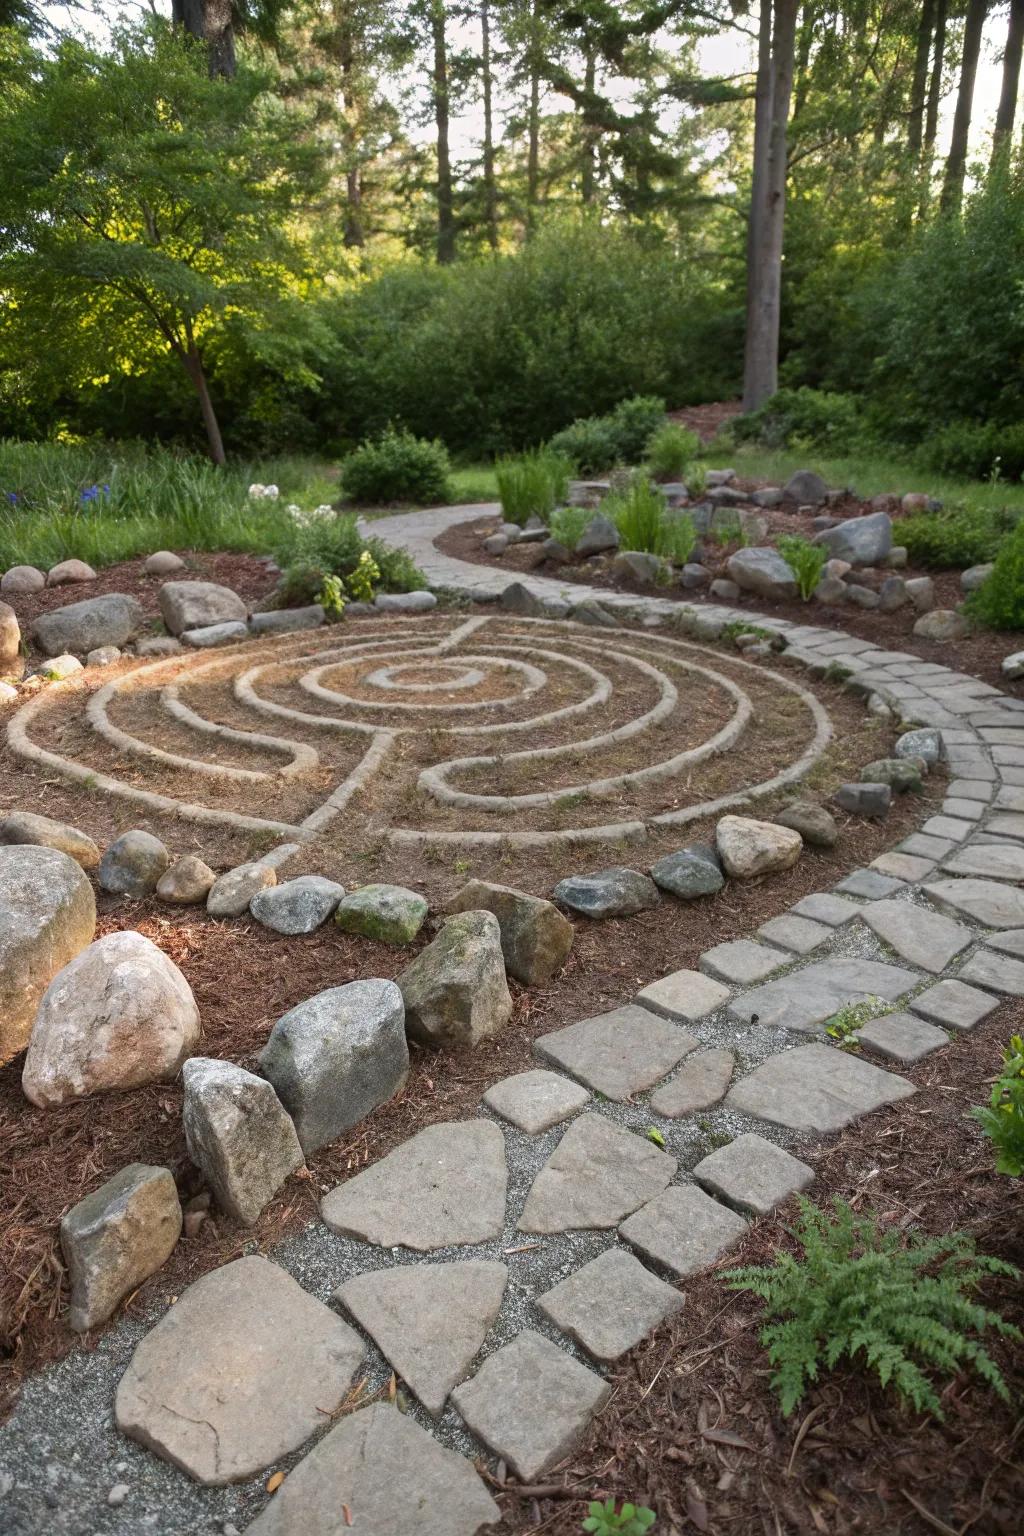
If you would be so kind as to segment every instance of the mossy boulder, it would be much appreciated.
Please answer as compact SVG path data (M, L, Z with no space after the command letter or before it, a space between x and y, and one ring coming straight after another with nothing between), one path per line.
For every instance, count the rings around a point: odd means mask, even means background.
M344 931L393 945L406 945L416 937L428 912L428 902L419 893L404 887L386 884L370 884L349 893L340 903L335 914L335 921Z

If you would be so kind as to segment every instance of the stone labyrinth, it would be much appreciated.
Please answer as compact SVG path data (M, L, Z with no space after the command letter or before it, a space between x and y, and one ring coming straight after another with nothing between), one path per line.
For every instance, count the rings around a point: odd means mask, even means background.
M609 633L567 622L492 616L352 621L338 628L137 666L92 692L72 683L33 698L12 720L8 737L14 753L44 768L155 811L303 840L322 835L344 811L347 839L359 824L365 833L399 844L426 842L536 844L643 837L648 828L686 824L806 775L831 738L830 720L818 698L793 677L663 634L618 629Z

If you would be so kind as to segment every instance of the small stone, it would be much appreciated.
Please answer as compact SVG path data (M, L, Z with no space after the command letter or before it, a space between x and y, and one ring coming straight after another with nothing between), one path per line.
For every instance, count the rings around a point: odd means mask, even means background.
M859 1029L853 1037L857 1044L864 1046L887 1058L913 1063L948 1043L949 1038L944 1031L908 1013L898 1012L883 1015L870 1021Z
M211 582L179 580L165 583L159 590L159 604L162 617L169 633L174 636L231 623L240 623L244 626L249 613L246 605L240 597L229 588Z
M577 1444L594 1414L606 1404L612 1389L602 1378L528 1328L485 1361L476 1377L453 1392L452 1401L470 1429L525 1482L530 1482L563 1459Z
M503 1079L485 1092L482 1102L502 1118L529 1135L537 1135L572 1115L590 1101L591 1095L586 1089L555 1072L535 1069Z
M189 1156L203 1174L219 1207L234 1219L251 1227L287 1178L303 1165L304 1159L293 1124L270 1084L232 1062L195 1057L183 1064L184 1128Z
M916 1091L912 1083L846 1052L823 1044L814 1044L770 1056L734 1086L727 1096L726 1107L800 1131L828 1132L838 1130L880 1107L897 1102Z
M791 956L769 946L747 939L723 942L703 953L698 962L701 970L724 981L741 986L757 982L790 962Z
M610 868L585 876L571 876L559 882L552 893L556 901L574 911L595 919L632 915L657 905L659 897L657 888L647 876L634 869L619 866Z
M871 783L847 783L840 785L835 795L835 799L840 808L851 814L871 819L881 819L888 815L892 798L892 790L887 783L873 782Z
M157 882L156 894L160 899L172 904L193 905L204 903L217 878L214 872L197 855L186 855L174 861Z
M89 651L86 657L86 665L92 667L104 667L112 665L119 661L122 656L122 652L117 646L105 645Z
M38 677L49 683L54 683L63 681L83 670L82 662L74 655L66 654L56 656L42 663L27 675L31 677Z
M207 898L207 912L213 917L237 917L248 911L253 898L261 891L277 884L276 871L271 867L258 862L252 862L238 866L219 877L211 889Z
M182 1227L182 1214L173 1176L168 1169L136 1163L121 1169L116 1175L69 1210L60 1221L60 1240L71 1283L70 1327L83 1333L110 1317L122 1299L162 1266L176 1245Z
M8 569L0 580L0 593L16 595L30 595L42 590L46 584L46 578L43 572L33 567L19 564Z
M940 733L933 729L917 729L905 733L899 737L895 744L894 755L896 759L908 759L919 758L928 766L933 766L939 763L942 757L942 746Z
M16 612L6 603L0 601L0 666L16 663L19 657L21 648L21 631Z
M345 894L344 886L316 875L300 877L259 890L252 898L249 909L253 917L264 926L282 935L295 936L310 933L322 925L335 911Z
M868 764L861 770L860 779L862 783L877 784L887 784L895 793L919 792L922 787L922 769L920 760L906 757L895 757L876 760Z
M619 1235L640 1253L681 1278L705 1269L746 1235L748 1224L745 1219L692 1184L671 1186L625 1221L619 1228Z
M694 590L707 585L711 579L711 573L705 565L699 563L689 562L684 564L680 572L680 582L685 589Z
M484 539L482 543L483 550L490 555L501 555L509 548L510 541L507 535L499 532Z
M612 562L611 569L613 577L634 582L641 585L652 586L667 579L672 571L660 557L638 551L625 551L617 554Z
M908 1004L913 1012L935 1023L951 1028L970 1030L1000 1004L998 1000L956 979L943 979Z
M146 574L157 576L167 576L176 574L186 569L186 562L173 552L161 550L153 553L144 561L144 570Z
M359 1536L390 1536L415 1531L418 1536L473 1536L500 1521L500 1511L468 1459L446 1448L395 1407L381 1401L344 1417L289 1474L257 1519L246 1530L250 1536L343 1536L344 1509Z
M121 647L133 640L140 633L145 621L143 607L133 596L119 593L109 593L102 596L54 609L39 615L30 627L33 641L46 656L55 657L68 653L85 654L99 647Z
M283 1269L261 1257L243 1257L214 1270L193 1283L138 1345L115 1394L115 1418L118 1428L206 1486L240 1481L289 1454L330 1421L346 1394L364 1353L363 1342L345 1322L303 1290Z
M743 590L750 591L761 597L783 600L795 598L797 594L797 585L793 570L781 555L771 546L756 548L742 548L729 557L726 566L728 577Z
M816 472L808 470L801 470L794 473L787 482L782 492L783 499L800 505L817 506L824 504L828 498L829 490L827 482Z
M303 1151L308 1154L334 1140L396 1094L405 1083L409 1062L402 996L396 984L387 980L364 980L325 990L297 1005L277 1021L259 1058L261 1069L293 1120Z
M1012 929L1024 926L1024 891L991 880L969 879L939 879L924 887L923 894L941 910L963 915L989 928Z
M465 1379L499 1312L508 1279L506 1265L495 1261L473 1260L439 1264L424 1263L368 1272L348 1280L335 1291L335 1298L373 1339L391 1366L434 1417L441 1413L452 1389Z
M58 850L72 859L83 869L89 870L98 867L101 853L94 841L74 827L31 812L11 812L0 824L0 845L16 845L45 847Z
M327 1194L321 1203L321 1214L329 1229L344 1236L389 1247L399 1245L421 1252L490 1241L501 1236L504 1227L507 1178L504 1136L493 1122L477 1119L431 1125Z
M822 943L834 936L830 927L807 918L788 914L784 914L761 925L758 931L759 935L773 944L799 955L809 954Z
M546 611L544 603L537 597L521 582L514 582L504 589L499 598L499 604L504 611L527 617L545 617Z
M55 975L43 996L31 1033L22 1079L24 1094L39 1107L53 1107L99 1092L123 1090L173 1078L199 1041L200 1015L188 982L174 963L144 935L129 930L110 933L91 944Z
M570 617L575 622L587 623L595 627L606 628L619 628L619 622L596 599L586 598L572 607Z
M935 607L935 595L934 582L931 577L919 577L906 580L905 585L907 593L917 611L923 614L930 612Z
M306 631L320 627L324 624L326 617L325 609L318 603L295 608L265 611L253 614L250 619L250 629L255 635L292 633Z
M679 1292L652 1274L636 1258L619 1248L610 1248L537 1298L538 1309L596 1360L610 1364L631 1349L664 1320L681 1309L684 1299Z
M952 610L934 609L923 614L914 624L913 632L917 637L939 642L951 642L965 638L969 632L969 626L966 619L959 612Z
M973 566L963 571L960 580L961 589L965 594L974 592L984 585L992 573L994 565L991 561Z
M448 917L437 936L397 978L405 1004L408 1037L423 1044L468 1048L503 1029L512 1014L512 1001L507 984L498 919L488 911L468 911Z
M970 931L950 919L926 908L904 901L881 899L865 906L860 914L864 922L906 962L934 974L942 972L954 957L970 944L972 937Z
M725 1004L731 995L729 989L700 971L680 970L649 984L636 997L637 1004L674 1021L692 1022L702 1018Z
M437 607L437 598L434 593L426 590L417 590L412 592L378 593L374 600L374 606L378 611L393 612L427 612Z
M765 1215L795 1192L804 1190L813 1182L814 1174L811 1168L781 1148L754 1133L746 1133L705 1157L693 1169L694 1179L734 1206L755 1216Z
M143 830L132 830L122 834L105 850L99 866L98 881L101 889L110 893L139 898L152 894L171 861L169 851L158 838Z
M182 631L180 637L183 644L194 649L212 648L225 644L237 642L248 638L249 632L247 624L242 621L231 621Z
M665 1189L677 1170L677 1161L651 1143L592 1111L581 1115L572 1123L532 1184L518 1227L526 1233L551 1233L582 1229L609 1229Z
M136 653L141 658L150 658L171 657L182 653L183 649L180 641L171 636L156 636L140 640L136 647Z
M859 607L866 610L872 610L880 606L880 596L874 590L858 583L848 583L846 589L847 600Z
M50 847L18 846L0 848L0 1064L6 1063L26 1046L43 994L54 977L92 941L97 920L93 888L78 863L62 851Z
M721 1100L729 1086L734 1066L734 1056L731 1050L717 1049L691 1056L673 1079L655 1091L650 1098L650 1107L657 1114L672 1119L707 1108Z
M128 1485L124 1483L117 1483L110 1490L107 1497L107 1504L112 1507L119 1507L125 1503L130 1493L130 1489Z
M833 576L825 575L819 581L814 589L813 596L815 601L824 605L833 605L847 601L847 586L841 579Z
M895 570L907 568L909 557L909 552L906 546L893 545L890 550L885 562L887 567Z
M626 1100L663 1078L698 1042L694 1037L644 1008L630 1005L584 1020L542 1036L534 1042L534 1054L569 1073L590 1088L615 1102Z
M4 681L0 681L0 707L8 704L12 704L16 702L19 696L17 688L14 684Z
M905 515L915 515L929 511L930 499L925 493L905 493L901 499L901 509Z
M709 590L711 597L725 603L734 603L739 599L741 594L740 589L736 582L725 578L717 578L711 582Z
M76 584L92 582L97 579L96 573L91 566L77 559L68 559L55 565L47 572L46 585L52 587L67 584Z
M651 868L651 877L658 887L686 901L702 896L714 894L723 888L725 879L716 850L709 844L691 844L658 860Z
M809 801L798 801L788 806L773 819L777 825L797 831L805 844L828 848L834 846L838 838L838 828L834 818L825 807Z
M448 904L449 912L482 910L491 912L498 919L502 951L508 973L525 985L544 985L562 968L572 948L574 933L573 927L551 902L522 891L478 880L470 880Z
M555 564L565 564L571 560L571 551L564 543L552 537L547 539L541 543L540 548L541 555L545 561Z
M797 862L803 847L801 835L792 829L744 817L729 815L719 821L716 828L716 846L726 872L734 878L747 879L766 873L788 869Z
M795 904L791 909L793 915L804 917L835 928L840 926L859 914L861 909L859 904L829 893L812 893Z
M614 523L602 514L596 514L588 523L576 543L575 550L576 554L582 557L586 557L618 549L620 542L619 532Z
M1000 993L1019 997L1024 996L1024 964L1006 955L993 953L986 949L979 949L968 961L959 974L961 979Z
M883 580L878 592L878 605L881 611L887 613L894 612L905 606L909 600L904 580L896 575ZM888 563L891 563L891 551Z
M728 1010L739 1022L815 1033L832 1016L845 1007L879 997L888 1002L898 1001L917 984L920 978L913 972L878 961L855 958L839 958L817 962L770 981L734 1000Z

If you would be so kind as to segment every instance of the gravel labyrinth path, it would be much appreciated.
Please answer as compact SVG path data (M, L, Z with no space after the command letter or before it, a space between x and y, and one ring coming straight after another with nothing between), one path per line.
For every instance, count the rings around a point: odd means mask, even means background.
M809 731L787 773L822 749L829 723L798 677L837 662L906 722L939 728L952 780L942 810L901 846L737 941L708 949L696 969L656 980L607 1016L577 1021L536 1041L536 1069L485 1088L476 1118L430 1127L322 1196L321 1220L266 1258L248 1253L201 1280L155 1317L122 1322L89 1354L75 1353L30 1381L0 1440L0 1524L7 1533L221 1533L469 1536L498 1522L498 1509L473 1460L534 1483L550 1474L609 1396L603 1370L685 1302L676 1283L730 1249L753 1218L814 1181L805 1143L914 1092L898 1065L920 1059L1024 989L1024 704L970 678L827 630L760 621L789 640L777 686L801 699ZM466 706L506 710L534 739L554 680L572 679L570 725L546 766L579 769L588 748L586 691L634 670L663 702L686 674L729 699L720 731L744 716L743 687L725 685L713 658L656 629L642 647L609 631L597 638L539 620L532 645L522 625L488 613L446 620L442 638L396 649L391 636L312 651L306 636L233 673L235 697L274 726L258 744L282 811L281 836L305 838L343 808L355 775L385 771L396 727L392 692L465 695ZM507 584L501 574L438 555L431 540L453 521L487 509L457 508L376 523L373 532L410 550L433 584L489 601ZM310 808L292 801L290 776L309 744L295 710L360 724L366 749ZM425 782L438 805L472 818L480 795L448 729ZM578 788L537 778L506 807L518 836L578 835L601 824L554 828L543 821L551 800ZM829 1044L821 1026L837 1009L872 996L894 1007L863 1030L857 1056ZM678 604L594 593L605 610L640 622L678 618ZM738 614L704 607L685 627L704 640ZM360 1406L396 1373L403 1400ZM541 602L563 603L557 581L525 583ZM237 771L222 737L205 766ZM641 771L662 774L675 753L651 753ZM265 1479L278 1466L289 1475L269 1500ZM647 731L651 723L635 712L619 726ZM196 813L221 817L227 807L202 800ZM421 834L392 816L388 835ZM23 751L33 722L22 710ZM161 708L186 696L167 688Z

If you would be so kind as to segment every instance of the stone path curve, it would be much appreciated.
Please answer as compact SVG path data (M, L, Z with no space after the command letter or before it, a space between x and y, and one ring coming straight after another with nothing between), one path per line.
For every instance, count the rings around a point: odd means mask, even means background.
M430 1510L421 1529L470 1536L496 1522L497 1509L472 1459L497 1457L525 1481L552 1475L608 1398L605 1369L680 1306L678 1281L730 1251L753 1218L814 1181L803 1143L914 1093L899 1065L939 1050L1024 987L1024 703L975 680L829 630L763 618L758 623L787 635L786 661L815 673L839 663L859 690L911 723L936 727L953 777L941 812L896 848L764 924L755 935L705 952L697 969L658 980L609 1016L574 1022L537 1042L537 1069L490 1086L470 1120L429 1128L323 1197L322 1218L263 1260L243 1258L201 1281L161 1318L122 1322L90 1356L73 1355L27 1384L18 1411L0 1435L0 1514L15 1532L224 1532L344 1532L351 1523L366 1536L403 1536L424 1498ZM442 528L491 508L456 508L378 521L372 532L409 550L433 583L491 602L507 582L501 573L451 560L432 548ZM823 1024L846 1004L873 1000L856 1056L830 1042ZM594 590L603 607L638 617L670 617L681 607L661 598L624 598ZM377 1402L333 1421L352 1379L361 1398L385 1386L393 1369L404 1381L398 1403ZM686 622L703 637L738 614L704 607ZM274 1465L289 1472L281 1492L268 1501L263 1484ZM545 601L560 584L532 577L527 585ZM246 1348L256 1332L268 1341L266 1358ZM258 1477L226 1485L258 1464ZM225 1305L237 1287L245 1306Z

